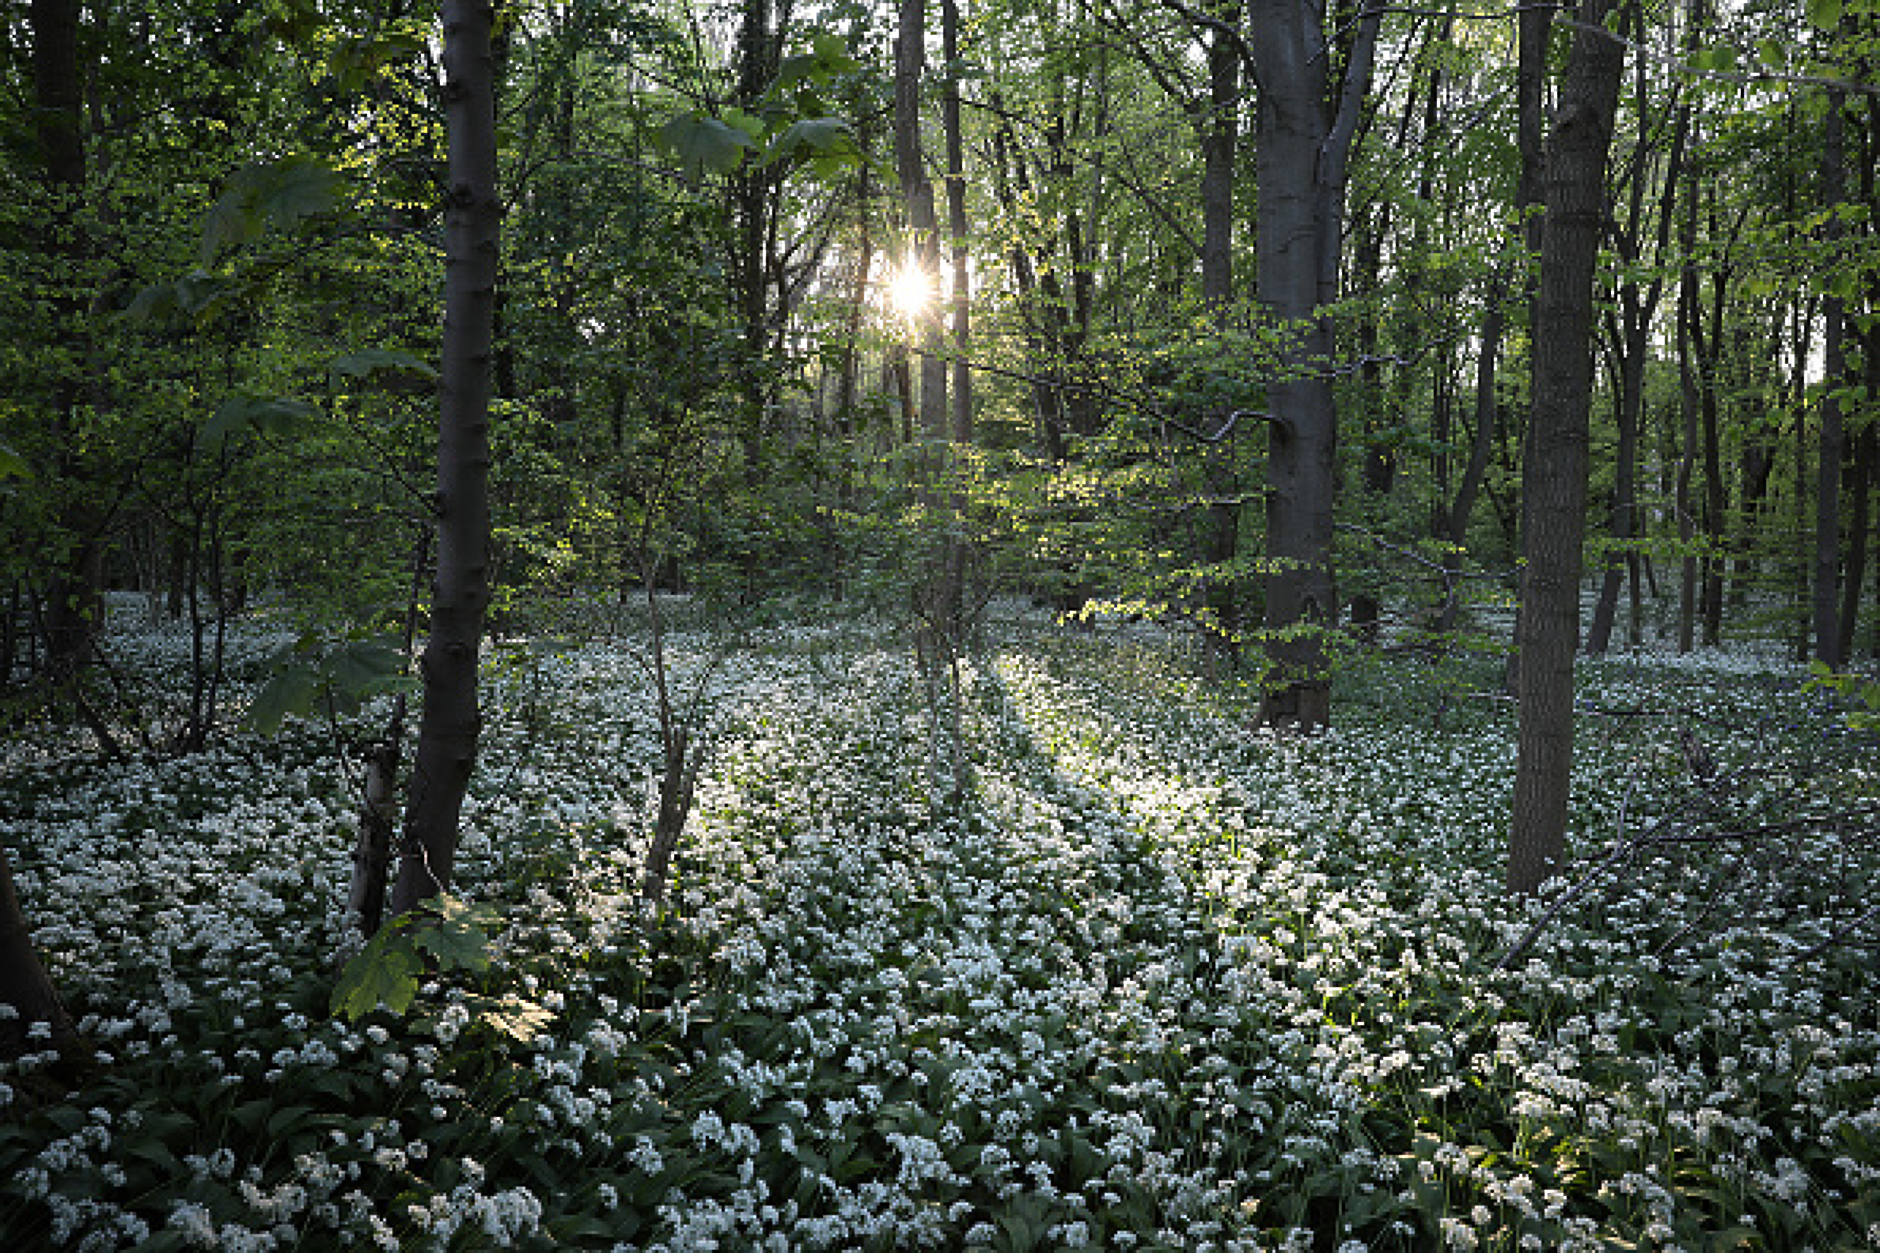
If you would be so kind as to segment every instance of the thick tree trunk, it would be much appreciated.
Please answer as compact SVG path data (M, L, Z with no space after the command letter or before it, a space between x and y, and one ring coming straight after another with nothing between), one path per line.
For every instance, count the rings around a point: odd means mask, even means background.
M32 1024L46 1023L54 1040L68 1039L74 1034L73 1024L31 942L31 935L14 886L8 850L0 845L0 1004L12 1005L18 1016L0 1022L0 1059L12 1059L36 1046L29 1036Z
M78 673L88 659L101 616L98 593L102 585L102 552L86 516L82 471L71 429L77 391L76 362L69 368L52 367L49 425L56 459L55 483L68 496L59 506L60 526L75 543L72 556L53 573L40 615L47 672L55 683L72 682L76 700ZM51 256L82 254L73 219L83 192L85 172L78 51L80 7L76 0L33 0L28 14L32 40L33 106L51 223L45 243ZM0 846L0 1002L16 1009L19 1015L0 1023L0 1058L13 1058L33 1045L28 1032L34 1023L46 1023L56 1039L73 1034L71 1022L36 951L14 885L7 848ZM83 342L81 299L58 298L51 312L56 336L75 353ZM0 688L11 682L14 661L13 626L20 597L16 582L8 615L5 670L0 672Z
M406 811L403 853L393 898L396 913L450 887L462 803L476 758L480 724L477 687L484 615L488 605L490 365L500 210L496 177L495 88L491 36L495 8L486 0L446 0L443 9L445 93L447 127L445 304L441 356L437 501L437 568L428 642L422 658L424 705Z
M1527 562L1521 610L1518 749L1507 876L1510 891L1529 893L1559 870L1564 853L1573 748L1573 665L1577 636L1587 480L1592 364L1590 346L1595 265L1606 206L1605 172L1624 54L1620 45L1600 30L1611 0L1584 0L1548 151L1546 203L1534 342L1531 460L1523 539Z
M1337 625L1338 606L1331 564L1335 481L1336 421L1330 374L1334 345L1331 323L1323 312L1334 300L1342 241L1347 158L1367 91L1380 11L1368 7L1354 34L1333 117L1327 115L1329 47L1316 8L1297 0L1256 0L1248 15L1261 36L1252 45L1259 85L1257 167L1259 296L1284 339L1279 378L1268 387L1269 422L1265 630L1268 667L1261 721L1310 731L1329 723L1331 698L1325 635Z
M66 555L51 572L43 610L46 672L55 684L75 684L89 657L101 623L105 552L86 459L74 429L87 346L81 276L67 271L54 280L50 306L55 353L47 373L49 430L55 463L53 479L60 495L55 514ZM32 0L28 14L32 38L32 115L46 198L45 250L62 268L86 261L89 249L79 217L87 179L80 54L81 5L75 0Z

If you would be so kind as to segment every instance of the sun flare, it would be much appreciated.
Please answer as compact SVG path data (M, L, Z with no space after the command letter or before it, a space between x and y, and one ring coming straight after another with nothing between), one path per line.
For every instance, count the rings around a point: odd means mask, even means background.
M917 264L911 261L895 270L889 285L889 302L896 313L911 322L921 317L931 302L933 294L930 276Z

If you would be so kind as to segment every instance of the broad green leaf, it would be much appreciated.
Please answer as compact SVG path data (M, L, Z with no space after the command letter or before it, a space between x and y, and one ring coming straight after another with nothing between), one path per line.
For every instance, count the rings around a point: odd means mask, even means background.
M723 123L746 136L755 144L760 141L768 128L764 119L736 106L728 106L723 112L720 119Z
M401 938L399 942L382 944L376 939L347 963L332 994L331 1007L334 1013L354 1022L383 1006L396 1015L403 1015L412 1003L419 985L422 964L414 950Z
M404 667L404 657L397 649L381 641L352 641L335 650L326 660L323 669L335 696L354 707L366 697L385 691L388 681L398 678Z
M306 716L311 713L321 688L320 675L312 666L296 664L276 672L263 684L250 708L247 719L249 726L259 734L269 736L277 734L286 715Z
M1838 28L1842 14L1842 0L1807 0L1807 15L1810 21L1816 28L1825 32L1833 32Z
M247 430L253 430L263 434L284 435L302 427L319 413L318 409L308 402L294 398L264 398L242 395L226 400L198 433L198 446L207 449L216 448L233 436Z
M24 458L9 446L0 443L0 480L15 478L28 479L32 477L30 466Z
M742 131L715 118L689 113L672 118L659 130L659 142L692 173L706 170L728 173L739 165L747 152L754 151L757 146L753 139Z
M840 119L824 117L798 120L773 139L766 154L766 162L819 158L859 160L859 151L847 123Z
M822 61L826 70L833 73L850 73L860 68L859 62L849 55L846 41L838 34L828 31L817 31L812 37L812 47L816 56Z
M436 903L441 915L435 923L414 928L411 943L432 955L443 969L462 969L479 972L488 968L490 961L488 952L489 938L478 922L482 914L455 898L442 897Z
M1788 54L1786 48L1781 42L1774 39L1764 39L1759 46L1759 57L1767 68L1779 70L1787 66Z
M252 164L235 173L205 220L200 250L203 264L211 263L226 250L246 244L270 227L289 228L300 221L334 212L342 204L345 181L336 169L308 156L293 156L277 161Z
M438 371L422 358L413 354L396 350L370 348L336 358L329 363L329 372L335 376L364 379L380 373L413 374L432 381L438 377Z

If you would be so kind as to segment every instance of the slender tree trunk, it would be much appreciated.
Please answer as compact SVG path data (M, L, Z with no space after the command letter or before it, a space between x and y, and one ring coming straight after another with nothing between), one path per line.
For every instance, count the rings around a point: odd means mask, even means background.
M894 84L894 142L896 165L911 237L911 257L903 263L916 265L936 298L940 289L940 234L934 189L927 173L921 145L920 103L925 63L925 0L900 0ZM929 505L937 510L946 507L936 487L948 468L952 420L948 402L949 375L943 314L937 309L919 311L916 330L920 363L919 409L921 438L928 444L920 462ZM935 662L957 639L960 593L951 541L941 541L930 557L930 569L917 592L917 606L922 622L920 650L924 661Z
M1617 612L1618 596L1626 572L1632 574L1634 643L1638 628L1638 555L1632 544L1639 531L1637 462L1651 330L1664 285L1660 266L1667 248L1681 173L1682 154L1689 125L1689 107L1677 105L1672 144L1660 186L1655 240L1651 255L1653 278L1642 290L1636 279L1626 278L1620 288L1620 320L1611 337L1620 359L1620 384L1616 407L1615 489L1608 523L1616 550L1608 561L1585 647L1590 656L1606 653ZM1616 233L1622 260L1636 266L1642 259L1639 242L1645 230L1645 197L1652 168L1650 141L1642 135L1635 156L1628 225ZM1654 89L1642 58L1635 65L1635 105L1641 118L1647 116ZM1636 10L1632 16L1635 38L1640 15Z
M1839 623L1840 666L1845 667L1853 655L1858 623L1861 594L1866 572L1871 495L1874 489L1877 431L1871 420L1856 437L1852 473L1845 487L1852 502ZM1879 372L1870 367L1868 373L1870 380Z
M1050 337L1040 305L1040 287L1031 252L1021 232L1007 252L1015 289L1031 376L1030 384L1037 427L1039 453L1052 465L1062 464L1066 456L1065 434L1068 423L1061 389L1053 381L1059 356ZM1002 117L993 134L994 191L1008 220L1022 220L1020 198L1029 194L1028 174L1001 96L995 89L992 96L993 111Z
M477 686L484 617L489 602L488 561L490 522L488 494L490 367L500 211L497 185L492 30L495 7L486 0L444 0L443 17L447 150L444 310L441 356L437 498L437 566L429 637L422 661L424 704L406 812L403 852L392 907L398 913L450 887L463 798L476 760L480 723Z
M1559 870L1564 852L1573 747L1573 666L1577 637L1587 481L1592 361L1590 339L1596 260L1606 207L1605 171L1623 63L1623 48L1600 30L1611 0L1583 0L1549 149L1533 368L1532 467L1523 532L1527 561L1520 626L1519 727L1507 879L1511 892L1530 893Z
M949 434L954 443L967 444L973 439L973 393L970 357L970 256L959 78L958 74L960 17L957 0L942 0L943 55L949 68L943 85L942 108L947 167L948 230L951 246L952 345L955 356L951 382L952 419Z
M1233 245L1234 180L1240 129L1241 58L1230 31L1215 29L1208 44L1209 91L1206 111L1200 120L1203 232L1201 255L1202 299L1216 328L1225 325L1234 298ZM1232 565L1238 553L1241 518L1238 442L1232 432L1222 445L1203 449L1205 490L1210 498L1202 559L1217 571ZM1205 635L1209 670L1216 673L1237 663L1240 626L1238 581L1230 575L1210 574L1203 595L1210 621ZM1218 8L1215 15L1227 27L1238 28L1241 14L1238 0Z
M1721 330L1729 272L1727 266L1715 274L1715 314L1702 376L1703 386L1699 411L1702 423L1705 483L1703 518L1706 541L1703 559L1702 603L1703 644L1711 648L1721 643L1721 633L1728 509L1721 443L1721 401L1718 384Z
M1838 390L1849 381L1845 344L1845 299L1831 291L1824 299L1824 390L1819 410L1813 590L1814 657L1838 669L1846 660L1846 650L1840 633L1839 588L1841 478L1845 439L1844 420ZM1823 196L1829 214L1826 235L1832 249L1843 235L1840 213L1845 194L1845 148L1842 92L1830 91L1821 160Z
M1521 164L1516 196L1518 209L1544 203L1547 154L1545 102L1553 7L1546 5L1522 5L1517 18L1517 135ZM1516 542L1525 544L1526 506L1532 461L1529 433L1524 429L1516 440L1521 481L1521 505L1504 511L1504 529L1517 529ZM1503 679L1504 692L1512 697L1519 689L1523 601L1517 597L1510 648ZM1527 258L1538 258L1542 247L1543 215L1527 213L1520 220L1525 233ZM1531 267L1524 270L1530 342L1534 341L1539 324L1538 296Z
M911 238L911 263L918 265L931 291L939 291L939 229L933 185L927 173L921 147L920 100L925 62L925 0L901 0L896 51L894 114L894 142L897 174L901 185ZM917 348L920 358L919 414L923 438L944 442L950 429L947 399L948 375L941 316L936 312L923 309L919 319Z

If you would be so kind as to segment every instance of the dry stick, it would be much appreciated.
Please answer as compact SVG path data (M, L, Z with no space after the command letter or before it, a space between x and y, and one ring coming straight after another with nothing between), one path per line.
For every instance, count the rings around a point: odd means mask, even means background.
M1616 838L1605 857L1556 899L1491 969L1491 973L1499 972L1529 948L1545 927L1570 902L1582 894L1603 871L1636 853L1651 833L1677 818L1696 803L1709 801L1731 777L1726 777L1661 817L1637 837L1630 840ZM1734 773L1745 776L1749 771L1743 770Z
M1861 914L1829 934L1826 938L1804 952L1796 959L1797 963L1815 958L1828 948L1840 943L1863 925L1880 917L1880 903L1876 903Z
M1492 969L1491 973L1500 971L1529 947L1548 922L1572 899L1578 896L1590 882L1608 866L1620 860L1620 854L1633 854L1645 848L1672 845L1709 845L1757 840L1768 836L1804 830L1842 820L1880 815L1880 804L1826 815L1817 815L1731 831L1654 833L1677 815L1677 811L1667 815L1645 833L1619 846L1554 902ZM1849 926L1857 927L1867 914Z

